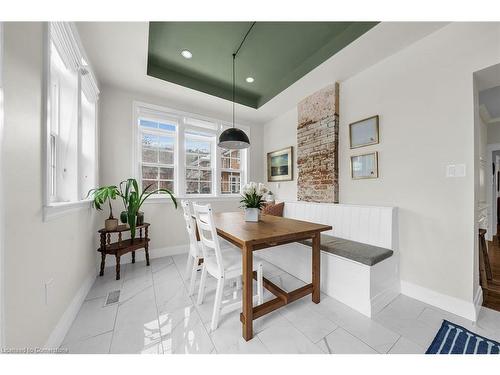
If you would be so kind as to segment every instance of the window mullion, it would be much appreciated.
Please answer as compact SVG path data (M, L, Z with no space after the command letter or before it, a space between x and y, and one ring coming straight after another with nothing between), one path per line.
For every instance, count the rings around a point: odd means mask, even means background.
M185 136L185 127L184 118L181 119L177 133L177 151L174 155L174 158L177 157L177 163L175 163L177 167L174 172L176 179L176 189L177 193L181 195L185 195L187 190L186 181L186 169Z

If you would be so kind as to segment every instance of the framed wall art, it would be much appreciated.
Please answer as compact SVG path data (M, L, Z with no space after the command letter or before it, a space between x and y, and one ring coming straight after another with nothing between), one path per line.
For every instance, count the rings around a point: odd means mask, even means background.
M379 116L377 115L350 124L349 126L350 148L352 149L380 143L379 142Z
M287 148L267 153L267 161L268 181L272 182L279 181L291 181L293 178L293 147L289 147Z
M366 154L351 156L351 175L352 179L363 179L378 178L378 152L373 152Z

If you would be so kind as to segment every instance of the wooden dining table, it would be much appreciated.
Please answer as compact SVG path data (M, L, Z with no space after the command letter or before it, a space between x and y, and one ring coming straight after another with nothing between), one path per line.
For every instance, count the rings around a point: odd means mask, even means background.
M243 288L242 293L242 311L240 318L242 325L242 336L247 341L253 338L253 321L285 305L310 294L314 303L320 303L320 232L332 230L332 226L267 215L262 215L259 222L245 222L243 213L239 212L214 213L214 220L218 235L241 249L242 253ZM253 306L253 279L257 277L253 269L253 255L254 251L303 240L312 238L312 282L295 290L287 292L267 279L263 280L263 286L273 294L275 298L257 306Z

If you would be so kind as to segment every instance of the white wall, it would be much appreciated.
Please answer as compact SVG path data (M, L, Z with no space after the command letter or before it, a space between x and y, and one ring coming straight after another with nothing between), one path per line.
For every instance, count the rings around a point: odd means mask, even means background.
M339 161L340 203L346 203L399 206L401 278L408 285L416 285L419 291L429 290L436 295L443 295L460 304L460 301L472 302L479 285L473 269L476 245L475 222L477 201L474 190L477 179L474 139L473 72L500 61L500 23L454 23L443 28L358 74L340 83L340 126ZM264 152L291 144L295 146L296 110L292 109L264 126ZM376 114L380 116L380 144L350 151L348 143L348 123ZM372 180L352 180L350 176L350 155L369 151L379 151L380 178ZM445 178L445 166L449 163L466 163L467 176L463 178ZM296 200L295 190L292 184L282 191L278 190L279 199ZM325 85L337 81L334 73L325 78Z
M3 151L5 186L5 194L8 198L5 202L6 231L5 246L5 300L6 346L11 347L43 347L47 340L78 291L96 272L96 232L95 213L88 208L45 223L42 218L42 129L43 125L42 104L43 23L5 23L4 28L5 53L4 58L5 126ZM45 282L53 280L49 288L48 304L45 303Z
M130 177L132 173L132 148L133 112L133 101L139 101L172 108L169 102L161 98L148 96L140 93L133 93L120 88L105 86L101 88L100 105L100 123L101 127L100 142L100 178L101 184L117 184L121 181ZM151 223L150 232L152 253L157 249L164 249L187 244L188 240L180 208L176 211L171 203L152 203L147 201L143 207L146 221ZM251 126L250 134L251 138L249 180L262 181L262 165L261 161L262 147L262 130L260 126ZM217 200L207 200L212 204L215 211L235 211L239 209L239 198L222 198ZM195 113L200 113L193 107L176 107L174 109ZM118 214L123 209L121 202L116 201L114 205Z
M263 148L264 153L263 170L265 174L264 178L271 191L275 194L276 199L282 201L295 201L297 197L297 136L296 131L298 119L297 108L294 108L271 121L264 126L263 137ZM293 181L267 182L267 153L288 147L293 145Z

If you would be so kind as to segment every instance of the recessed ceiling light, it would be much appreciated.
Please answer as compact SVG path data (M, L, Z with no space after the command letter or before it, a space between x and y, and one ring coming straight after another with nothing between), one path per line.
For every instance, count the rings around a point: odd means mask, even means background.
M182 56L187 59L191 59L193 55L192 54L189 50L182 50L181 53Z
M252 77L247 77L246 80L246 82L251 83L253 83L254 82L254 78Z

